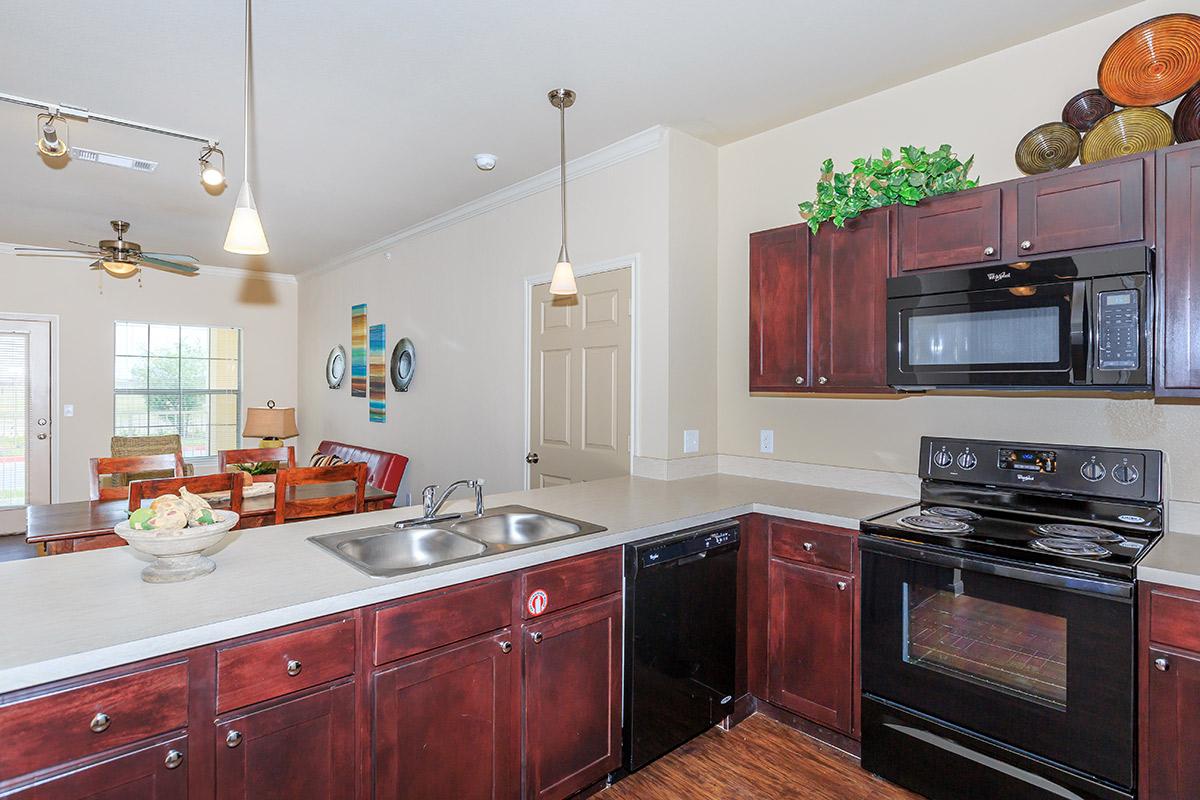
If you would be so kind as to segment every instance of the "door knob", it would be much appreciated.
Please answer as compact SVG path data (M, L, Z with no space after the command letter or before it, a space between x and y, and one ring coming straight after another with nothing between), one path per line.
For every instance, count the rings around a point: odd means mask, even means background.
M991 256L995 254L995 248L992 246L988 246L984 248L983 253L986 256Z
M525 461L528 464L536 464L540 461L539 456L536 452L532 452L532 451L526 454Z
M1164 657L1159 657L1154 660L1154 667L1158 670L1164 672L1169 670L1170 666L1169 660Z
M1025 240L1020 243L1020 248L1023 250L1029 250L1032 246L1032 242L1029 240Z

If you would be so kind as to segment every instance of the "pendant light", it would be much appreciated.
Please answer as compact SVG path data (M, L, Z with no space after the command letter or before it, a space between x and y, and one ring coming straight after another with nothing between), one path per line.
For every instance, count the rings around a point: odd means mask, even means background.
M263 255L270 251L254 200L248 176L251 157L250 144L250 57L251 35L251 0L246 1L244 81L244 178L239 192L224 247L227 252L246 255Z
M571 89L556 89L549 92L548 96L550 103L560 111L560 184L561 206L561 243L560 250L548 292L553 295L570 296L577 293L576 283L567 248L566 170L565 121L565 110L574 104L577 94Z

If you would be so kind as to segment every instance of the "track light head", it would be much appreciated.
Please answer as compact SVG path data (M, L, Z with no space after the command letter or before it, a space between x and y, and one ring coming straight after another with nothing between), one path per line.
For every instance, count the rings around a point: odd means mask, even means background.
M44 113L38 115L37 119L39 132L39 137L36 144L39 152L46 157L55 158L65 157L69 151L69 146L67 140L59 137L55 122L62 122L65 128L67 123L65 119L57 114Z
M200 176L202 183L210 187L220 187L226 183L224 156L223 152L214 143L206 146L199 158ZM216 163L215 156L220 156L220 167Z

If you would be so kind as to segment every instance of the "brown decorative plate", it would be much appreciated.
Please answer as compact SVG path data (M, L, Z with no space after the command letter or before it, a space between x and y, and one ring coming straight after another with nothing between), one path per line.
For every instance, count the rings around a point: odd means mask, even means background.
M1111 113L1103 118L1084 136L1080 154L1081 163L1085 164L1156 149L1170 145L1173 140L1171 117L1157 108L1125 108Z
M1021 140L1016 148L1015 159L1018 167L1025 175L1033 175L1067 167L1074 162L1080 151L1080 133L1073 127L1063 122L1056 121L1041 125L1028 132Z
M1062 121L1073 127L1081 133L1086 133L1101 118L1114 110L1114 104L1098 89L1088 89L1071 98L1065 105L1062 112Z
M1176 108L1173 126L1176 140L1181 143L1200 139L1200 86L1197 86L1187 93Z
M1108 48L1099 65L1098 82L1102 92L1118 106L1155 106L1169 102L1181 96L1200 82L1200 16L1175 12L1145 21L1125 32Z

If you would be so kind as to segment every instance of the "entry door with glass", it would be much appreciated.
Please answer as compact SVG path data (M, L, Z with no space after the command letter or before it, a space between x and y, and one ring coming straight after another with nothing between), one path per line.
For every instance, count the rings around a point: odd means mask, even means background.
M0 319L0 535L24 531L26 505L51 503L51 393L50 322L38 320Z

